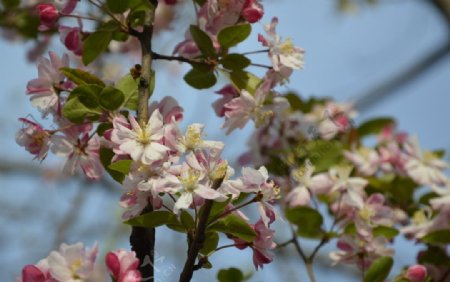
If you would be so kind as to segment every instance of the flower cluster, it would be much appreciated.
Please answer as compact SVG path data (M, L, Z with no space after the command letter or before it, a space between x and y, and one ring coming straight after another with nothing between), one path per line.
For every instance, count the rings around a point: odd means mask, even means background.
M45 258L41 260L35 265L27 265L23 268L21 277L16 278L16 282L65 282L92 281L95 276L95 263L98 251L97 244L90 249L86 249L81 242L72 245L68 245L63 243L60 247L58 251L53 251ZM105 258L106 267L113 280L119 282L137 282L141 281L141 274L137 269L140 262L136 257L134 252L119 249L119 250L108 252Z

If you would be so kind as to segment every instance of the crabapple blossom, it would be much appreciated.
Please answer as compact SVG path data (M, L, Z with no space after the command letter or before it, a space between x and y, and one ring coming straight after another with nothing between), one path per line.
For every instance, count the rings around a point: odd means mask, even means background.
M52 277L49 271L49 267L47 259L42 259L35 265L27 265L22 269L22 273L21 277L16 278L16 282L56 282Z
M50 134L47 130L43 129L40 125L30 120L24 118L20 118L19 121L23 122L24 127L17 132L16 137L16 141L18 145L22 146L29 152L34 155L36 159L40 161L44 160L47 155L49 149L50 141Z
M81 56L83 52L82 29L81 24L80 27L75 27L61 26L59 27L60 39L67 49L71 51L76 55Z
M47 4L40 4L36 6L37 11L38 11L40 22L39 30L42 31L48 30L53 28L56 27L57 22L59 18L59 13L55 5L49 3Z
M222 117L224 116L227 109L226 109L225 105L233 99L239 97L239 94L235 87L231 84L228 84L219 90L214 93L216 93L223 96L219 99L213 103L213 107L217 115L217 116Z
M349 235L343 235L337 242L338 251L331 252L329 255L334 265L342 263L347 264L356 264L361 269L367 269L371 265L373 261L383 256L393 256L393 250L385 247L388 242L386 238L380 236L375 238L372 236L363 237L358 235L354 237Z
M406 144L406 150L409 154L411 156L404 166L409 176L415 181L420 184L425 185L438 185L446 182L446 177L442 171L444 169L450 167L447 163L439 158L433 153L428 151L422 152L419 146L417 138L411 138Z
M250 23L254 23L258 21L263 17L264 13L263 7L259 1L260 0L245 0L245 3L242 10L242 16Z
M78 243L71 245L69 245L62 243L58 251L52 251L47 258L50 274L56 281L75 282L83 281L92 278L96 258L98 250L97 245L95 245L90 249L86 249L82 243Z
M260 268L263 269L263 265L272 262L273 257L269 250L274 249L277 245L273 242L273 238L275 231L269 228L263 221L264 220L259 220L255 225L251 225L256 233L256 237L253 242L249 243L237 238L232 238L235 242L236 247L240 249L244 249L248 247L252 248L253 252L253 262L256 269Z
M103 167L99 159L100 141L97 135L90 136L86 129L88 130L91 128L84 126L80 126L65 130L64 131L64 135L53 135L51 138L51 151L56 155L67 158L63 169L65 173L74 174L77 167L80 166L86 176L90 179L96 180L100 178L103 171Z
M56 112L58 108L58 102L60 91L69 91L74 87L73 83L65 79L65 76L60 72L60 68L69 66L69 58L67 54L64 54L61 59L55 53L50 51L49 54L50 60L41 56L38 60L38 78L29 81L27 85L27 92L30 96L31 104L39 110L45 116L51 112Z
M329 173L330 177L334 184L330 190L331 193L336 192L344 193L343 201L347 201L354 204L359 205L363 204L362 194L363 196L363 188L369 183L366 179L359 177L350 177L353 168L349 166L341 166L339 167L335 167L330 169Z
M262 43L262 45L269 48L269 57L271 58L272 62L273 69L276 71L280 71L281 67L284 66L293 69L298 69L303 68L304 60L304 50L300 48L294 46L290 38L284 41L282 41L281 37L277 34L275 29L278 23L278 17L273 17L271 23L264 26L264 29L268 37L265 37L259 33L258 37L258 41Z
M159 110L155 110L151 115L148 121L145 125L139 125L135 118L131 114L129 117L129 127L120 122L116 119L114 119L113 124L114 128L111 133L111 141L117 145L123 154L128 154L135 161L139 161L145 164L150 164L166 157L169 148L161 144L164 133L164 129L162 116Z
M206 178L205 172L193 169L185 162L179 169L179 173L177 174L177 178L174 178L175 189L177 189L180 193L180 195L174 206L174 212L177 213L181 209L187 209L190 205L194 203L195 197L199 197L202 199L206 199L218 201L223 201L227 200L227 197L221 193L211 188L209 182Z
M412 282L421 282L425 280L427 276L427 269L422 265L411 265L407 270L404 277Z
M346 150L343 155L354 165L358 172L366 176L374 175L379 168L380 158L376 150L369 148L363 147L359 147L358 149L351 152Z
M141 281L141 275L138 269L140 263L136 256L135 252L122 249L117 250L106 253L105 262L109 273L115 281L120 282L137 282Z

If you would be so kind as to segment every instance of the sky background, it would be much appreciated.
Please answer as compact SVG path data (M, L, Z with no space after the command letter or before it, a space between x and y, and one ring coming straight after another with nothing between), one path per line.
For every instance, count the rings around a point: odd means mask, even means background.
M4 167L17 165L24 169L38 165L29 154L15 143L15 133L20 126L17 118L29 115L40 116L31 107L25 94L25 83L38 75L35 66L26 62L25 53L30 44L0 41L0 55L2 53L0 103L0 223L0 281L12 281L24 265L36 262L57 246L62 237L68 243L81 241L89 245L98 240L102 250L118 246L128 248L126 227L117 224L120 213L117 203L120 190L116 187L106 188L75 180L55 178L54 168L60 168L62 159L50 158L41 165L43 178L30 174L7 172ZM344 14L337 10L335 1L299 0L278 0L265 2L265 16L261 23L268 23L273 16L279 16L278 33L284 37L291 37L296 45L306 49L304 70L295 72L289 85L282 90L295 90L303 96L327 96L339 101L354 101L394 75L410 68L412 64L446 42L448 31L440 16L427 1L381 1L376 5L362 7L354 14ZM450 133L448 125L450 118L450 55L421 76L393 92L391 96L361 111L356 122L380 116L391 116L397 119L400 129L418 136L422 147L430 149L450 149ZM177 73L164 71L158 77L155 100L167 95L175 96L185 108L185 123L205 122L209 138L226 142L225 156L232 162L243 150L253 127L249 126L226 137L220 129L221 120L215 117L210 105L218 97L210 90L197 93L185 85ZM159 281L176 281L181 268L180 261L184 256L184 237L158 228L157 273ZM305 269L295 253L288 249L284 256L253 276L251 281L288 281L288 277L295 277L296 281L306 281ZM340 273L329 268L328 252L334 249L334 241L320 252L320 264L316 266L318 281L357 281L351 267ZM228 249L212 257L212 263L222 267L238 267L247 272L252 272L251 252ZM400 239L396 241L396 269L413 262L417 247ZM213 281L216 269L195 272L194 281ZM239 50L246 51L262 49L256 41L256 31ZM164 40L158 45L160 53L169 54L176 41ZM282 232L287 227L283 222L274 227L281 232L276 238L279 243L290 236ZM73 205L80 213L74 218L64 217ZM268 62L264 56L255 56L255 62ZM55 225L59 224L64 220L63 230L55 230ZM311 249L315 243L306 242L306 249ZM262 30L262 24L256 24L254 29ZM176 31L183 34L184 26ZM97 261L101 264L103 253ZM186 72L184 66L180 73Z

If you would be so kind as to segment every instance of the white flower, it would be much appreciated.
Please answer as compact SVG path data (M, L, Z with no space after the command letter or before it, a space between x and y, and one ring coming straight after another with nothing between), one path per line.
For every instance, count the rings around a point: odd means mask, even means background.
M111 137L112 142L118 144L121 151L126 154L129 154L134 161L140 161L145 164L150 164L156 161L158 161L164 158L169 148L160 143L164 135L164 130L162 118L159 110L155 110L152 114L147 124L142 128L131 114L129 117L131 128L129 128L118 122L113 122L114 128Z
M78 243L73 245L68 245L64 243L60 246L59 251L52 251L47 258L50 272L53 278L58 281L71 282L78 282L85 281L93 276L94 264L98 250L97 246L95 245L89 250L85 249L82 243Z
M304 50L300 48L294 46L290 38L284 41L282 41L280 36L276 33L275 29L278 22L278 18L274 17L270 24L266 25L264 28L268 36L268 39L260 34L258 37L258 39L264 46L269 47L269 55L272 61L273 69L278 72L283 66L288 67L294 69L298 69L303 68L304 62Z

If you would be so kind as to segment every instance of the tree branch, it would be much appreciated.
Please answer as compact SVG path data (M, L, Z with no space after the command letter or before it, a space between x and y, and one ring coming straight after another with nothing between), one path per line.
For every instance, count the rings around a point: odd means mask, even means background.
M205 232L208 224L208 220L214 201L212 200L206 200L204 204L204 209L200 216L198 223L193 239L190 243L188 249L188 256L185 263L184 267L180 275L180 282L188 282L192 279L193 273L195 269L195 262L201 248L202 248L205 238ZM215 180L212 185L212 189L217 190L223 182L223 177Z
M142 71L139 83L138 112L138 121L141 127L147 126L148 118L148 102L151 95L150 83L151 83L153 72L151 68L152 62L152 44L153 24L155 16L155 12L158 2L157 0L150 0L153 7L146 14L142 33L136 35L141 45L142 61ZM133 225L130 237L130 242L132 250L136 252L137 257L141 263L139 267L142 277L146 281L154 282L154 260L155 238L155 228L134 227ZM153 208L150 202L141 214L152 212Z

